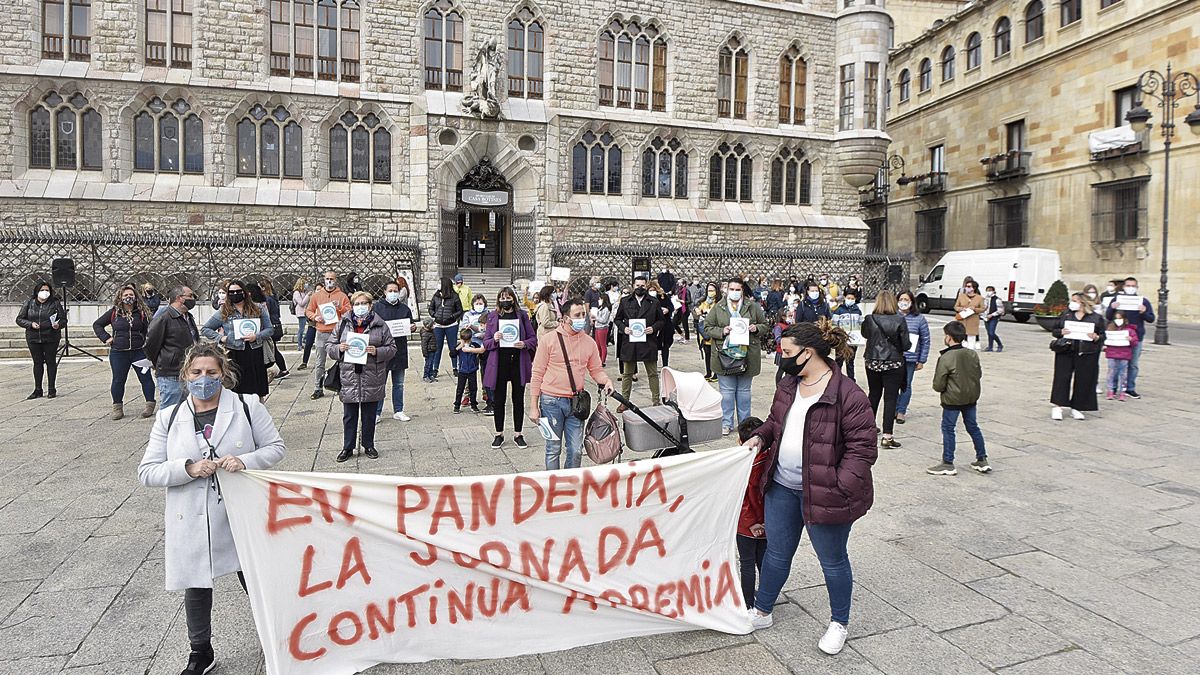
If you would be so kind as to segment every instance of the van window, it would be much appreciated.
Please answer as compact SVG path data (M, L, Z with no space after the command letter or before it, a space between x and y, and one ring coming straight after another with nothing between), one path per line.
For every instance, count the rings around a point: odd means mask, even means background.
M942 280L944 269L944 265L938 265L931 271L926 279L926 283L934 282Z

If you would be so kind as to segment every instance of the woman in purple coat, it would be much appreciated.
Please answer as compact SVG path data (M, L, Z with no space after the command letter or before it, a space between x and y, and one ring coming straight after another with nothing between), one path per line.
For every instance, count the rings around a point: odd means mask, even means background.
M525 389L531 378L532 368L532 359L537 343L536 333L527 314L517 306L515 293L511 287L505 287L498 293L497 300L498 309L489 315L483 334L484 349L488 351L482 386L494 390L494 407L495 436L490 448L501 449L504 441L505 404L511 382L514 435L514 443L523 450L528 447L522 435ZM504 339L501 321L516 321L517 331L516 339L511 346L500 346ZM511 328L512 324L505 323L505 327Z

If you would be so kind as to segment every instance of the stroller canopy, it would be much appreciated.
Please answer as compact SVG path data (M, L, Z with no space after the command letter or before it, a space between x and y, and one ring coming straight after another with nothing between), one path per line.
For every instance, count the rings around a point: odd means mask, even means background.
M662 374L663 397L674 399L685 419L691 421L715 420L722 418L721 395L705 381L703 374L694 372L685 372L663 367Z

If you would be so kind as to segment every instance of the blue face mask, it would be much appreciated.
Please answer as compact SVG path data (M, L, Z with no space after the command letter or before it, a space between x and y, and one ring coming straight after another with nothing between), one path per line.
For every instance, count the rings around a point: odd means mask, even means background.
M583 331L587 325L587 318L582 318L580 319L572 319L572 328L577 332Z
M202 400L209 400L219 393L222 387L222 381L220 377L202 376L196 379L188 381L187 385L189 393L196 398Z
M361 318L366 316L370 311L370 307L367 305L355 305L353 308L353 312L356 317Z

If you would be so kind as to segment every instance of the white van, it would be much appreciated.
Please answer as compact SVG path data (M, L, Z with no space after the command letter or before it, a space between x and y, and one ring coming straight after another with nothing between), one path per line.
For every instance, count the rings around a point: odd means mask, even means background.
M987 286L994 286L999 297L1008 303L1008 310L1018 322L1026 322L1032 314L1034 307L1042 302L1051 284L1061 278L1061 264L1058 252L1050 249L1030 248L1006 248L947 252L928 273L920 278L915 293L918 306L923 313L931 309L952 310L964 278L968 275L978 282L981 293Z

